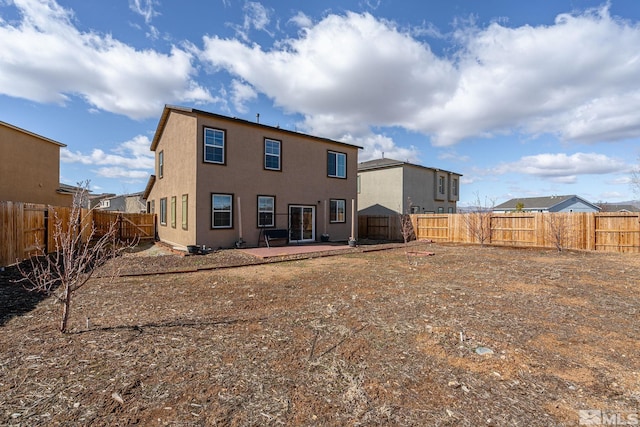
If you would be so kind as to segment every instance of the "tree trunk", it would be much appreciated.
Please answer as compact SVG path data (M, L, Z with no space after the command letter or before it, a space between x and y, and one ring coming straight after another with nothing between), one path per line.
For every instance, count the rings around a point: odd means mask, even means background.
M70 311L70 307L72 294L69 285L62 285L65 286L63 300L62 315L60 327L60 331L64 333L66 332Z

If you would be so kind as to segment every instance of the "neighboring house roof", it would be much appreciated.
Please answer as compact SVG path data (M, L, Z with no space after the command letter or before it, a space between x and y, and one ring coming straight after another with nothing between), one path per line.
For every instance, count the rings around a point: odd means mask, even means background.
M634 205L630 204L618 204L604 203L600 203L599 206L603 212L640 212L640 208Z
M575 198L589 206L593 207L594 210L599 211L599 207L580 197L575 195L562 195L560 196L534 197L530 198L515 198L494 207L493 210L516 210L518 205L522 204L524 210L528 211L535 210L551 210L556 206L568 200Z
M144 193L142 190L141 192L131 193L118 195L112 194L106 194L103 198L102 196L102 200L105 200L119 198L134 197L138 197L143 198Z
M380 169L407 166L411 166L436 171L440 171L461 176L462 174L445 170L444 169L424 166L408 162L405 162L387 158L378 159L362 162L358 166L358 171L364 171Z
M43 141L51 143L59 146L60 147L66 147L66 144L61 143L51 139L26 130L21 128L2 121L0 121L0 125L4 126L6 127L17 131L31 136L39 139Z
M154 174L150 175L150 176L144 191L143 190L142 198L146 200L148 199L151 191L154 185L156 180L156 176Z
M272 129L283 133L287 133L298 136L302 135L309 138L325 142L329 142L341 145L363 149L363 147L356 145L311 135L262 124L242 119L217 114L188 107L165 105L150 148L154 152L166 125L170 111L176 111L202 115L233 122L240 124Z
M57 191L62 194L69 194L73 195L77 193L81 188L81 187L69 185L67 184L59 183L59 187Z

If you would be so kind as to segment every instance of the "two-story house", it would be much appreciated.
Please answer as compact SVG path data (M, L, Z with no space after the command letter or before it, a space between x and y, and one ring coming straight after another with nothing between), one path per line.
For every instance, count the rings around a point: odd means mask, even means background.
M52 205L53 206L71 206L73 199L73 187L61 185L59 181L60 172L60 149L66 145L10 124L0 121L0 161L2 165L0 169L0 200L9 201Z
M460 190L460 180L461 174L440 169L428 167L386 158L361 162L358 167L358 201L359 213L363 215L392 215L402 213L455 213Z
M349 144L190 108L165 106L150 148L156 159L155 175L151 177L143 196L147 201L147 210L158 214L158 235L160 240L175 246L204 245L211 247L232 247L242 241L251 246L258 246L265 229L288 230L288 241L300 243L320 241L322 235L328 235L332 241L346 241L351 237L354 214L352 207L357 197L357 156L359 147Z
M134 193L119 195L108 195L100 199L97 209L107 211L131 213L141 213L146 212L146 204L143 198L143 192Z

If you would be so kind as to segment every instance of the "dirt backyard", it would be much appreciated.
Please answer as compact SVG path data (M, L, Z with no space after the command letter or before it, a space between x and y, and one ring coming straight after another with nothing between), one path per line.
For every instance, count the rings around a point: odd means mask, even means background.
M638 255L445 245L424 243L390 249L220 269L214 267L261 262L234 249L191 258L172 255L130 255L116 260L122 274L202 270L197 272L124 276L114 279L96 278L78 292L72 308L69 334L57 332L59 305L21 291L20 285L10 283L11 268L0 274L0 425L91 425L254 426L258 425L541 426L574 426L587 415L630 423L640 414L640 259Z

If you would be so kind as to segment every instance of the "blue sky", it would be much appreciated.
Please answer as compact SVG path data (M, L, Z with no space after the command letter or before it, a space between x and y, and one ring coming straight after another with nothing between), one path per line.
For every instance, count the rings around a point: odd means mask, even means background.
M424 1L382 0L298 1L288 0L259 2L228 0L195 1L137 0L105 2L78 0L0 0L0 119L68 145L61 153L61 182L72 184L89 179L94 192L128 193L143 190L154 165L150 144L164 104L181 105L254 121L258 112L262 123L361 145L360 162L383 156L462 173L460 205L500 203L514 197L576 194L591 201L624 201L637 198L630 183L631 172L640 162L640 1L545 0L525 3L509 0Z

